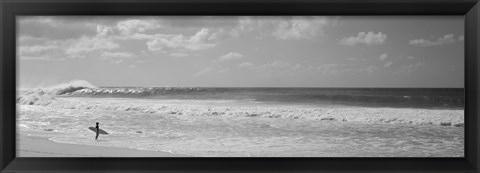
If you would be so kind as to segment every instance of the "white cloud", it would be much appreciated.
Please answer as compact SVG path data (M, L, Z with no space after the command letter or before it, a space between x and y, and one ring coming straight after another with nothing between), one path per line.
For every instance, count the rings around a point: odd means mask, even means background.
M147 30L149 30L156 29L161 27L161 25L154 20L145 20L133 19L129 19L131 20L126 20L118 22L116 26L121 33L125 35L129 35L133 33L144 32Z
M378 68L374 66L371 65L369 66L365 69L366 72L371 73L372 73L378 70Z
M184 36L182 35L157 35L154 39L147 42L148 49L152 51L165 49L166 48L177 48L184 45L185 43Z
M100 37L105 37L111 34L113 34L113 32L114 32L112 28L104 25L97 25L96 30L97 36Z
M290 20L282 20L277 23L274 31L273 36L278 39L288 40L293 39L311 39L319 34L323 34L323 28L329 25L328 19L321 17L317 17L313 19L302 17L298 17Z
M293 63L277 60L272 62L264 64L258 67L259 66L253 66L250 68L258 70L261 72L262 76L274 76L281 77L285 75L292 76L297 76L295 75L306 73L315 69L314 66L310 65L295 64Z
M122 59L119 60L115 60L110 62L110 63L117 64L124 62L124 60L120 60Z
M385 53L383 54L379 57L379 60L383 61L387 59L388 58L388 54Z
M236 38L239 38L241 32L250 32L256 30L260 30L262 25L262 21L260 20L255 20L251 17L246 16L248 17L240 17L238 21L238 25L232 29L228 34Z
M243 17L239 18L237 26L232 29L229 33L232 37L238 38L242 32L258 32L259 35L254 37L257 39L262 39L266 36L270 36L279 39L283 40L302 39L312 39L319 35L323 35L325 27L335 24L334 20L330 19L326 17L311 17L297 16L286 19L285 17L269 17L265 18L249 17Z
M261 68L265 69L266 68L288 68L292 66L292 64L288 62L282 61L277 61L279 60L275 61L262 65Z
M374 32L370 31L371 32L360 32L355 36L350 37L341 39L340 44L345 45L351 46L359 44L374 45L379 45L384 43L387 38L387 35L380 32L376 34Z
M36 23L44 25L47 25L53 27L59 27L62 23L53 19L52 17L48 16L36 16L32 17L22 17L20 21L19 19L20 22L25 23L29 22Z
M209 39L209 31L207 28L203 28L194 35L187 41L190 44L186 44L185 48L191 50L199 50L204 49L215 46L215 44L211 43L207 43L207 42Z
M32 46L20 46L18 51L20 55L33 54L38 54L46 52L53 50L58 49L58 46L54 45L34 45Z
M102 25L97 25L96 27L97 37L109 37L114 39L127 40L150 40L155 38L155 35L151 34L145 34L145 32L149 30L153 30L165 27L156 20L150 19L146 20L142 19L130 19L128 20L119 21L116 25L112 26Z
M421 67L425 66L427 64L420 62L419 63L413 64L407 66L403 66L403 70L409 73L412 73L417 70Z
M252 31L256 29L258 29L259 25L261 25L260 20L255 20L251 17L241 17L238 21L238 29L242 31Z
M243 62L239 64L236 66L241 67L248 67L246 68L251 67L255 66L254 65L253 63L249 62Z
M47 39L39 37L35 37L28 35L21 35L18 38L18 42L19 40L20 44L24 42L43 42L47 41Z
M241 54L236 52L230 52L226 54L219 57L218 61L220 62L230 60L239 59L243 57L245 57Z
M322 64L316 67L315 69L320 71L324 74L336 74L340 73L340 70L338 68L342 65L335 63L331 63L327 64Z
M22 60L50 60L51 58L44 55L42 56L29 56L19 55L19 59Z
M180 34L178 35L155 35L153 39L147 42L148 49L152 51L161 50L162 50L166 48L179 48L189 50L200 50L210 48L215 46L216 45L210 41L212 40L208 40L209 36L210 36L209 31L207 28L203 28L194 35L190 37L186 37Z
M463 35L456 39L453 34L448 34L431 41L433 40L421 39L414 39L409 41L409 45L419 46L424 47L437 46L441 45L454 43L458 41L463 41Z
M68 46L66 50L66 54L76 54L85 52L89 52L97 50L101 50L114 49L119 48L118 44L109 39L102 38L98 37L86 37L84 36L77 40L72 40L72 44Z
M385 64L384 65L385 68L389 67L394 63L390 61L391 62L388 62Z
M134 54L127 52L103 52L101 55L102 58L107 59L120 59L133 58L134 56Z
M193 75L195 77L203 75L211 71L213 69L210 67L206 67L202 69Z

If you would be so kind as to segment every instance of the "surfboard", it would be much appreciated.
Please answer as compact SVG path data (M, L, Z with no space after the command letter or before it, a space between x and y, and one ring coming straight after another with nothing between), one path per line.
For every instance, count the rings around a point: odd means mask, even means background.
M99 134L109 134L107 132L101 129L99 129ZM94 132L96 132L96 128L94 127L90 127L88 128Z

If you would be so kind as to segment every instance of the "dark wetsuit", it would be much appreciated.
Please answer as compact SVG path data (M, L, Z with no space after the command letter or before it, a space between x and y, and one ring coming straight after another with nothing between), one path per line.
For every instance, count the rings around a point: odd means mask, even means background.
M96 125L96 135L95 139L96 141L99 135L99 127L100 126Z

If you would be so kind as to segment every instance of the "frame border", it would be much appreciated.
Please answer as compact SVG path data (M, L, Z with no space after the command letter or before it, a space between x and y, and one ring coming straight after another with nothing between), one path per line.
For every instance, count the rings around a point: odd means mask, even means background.
M227 1L215 0L200 1L196 0L104 0L100 1L88 0L0 0L0 36L1 40L0 53L0 168L0 172L134 172L300 172L447 172L479 172L480 162L480 145L479 116L480 98L479 77L480 3L476 0L322 0L231 0ZM15 158L16 140L15 136L16 126L16 30L15 16L19 15L465 15L465 158L459 158L240 158L89 158Z

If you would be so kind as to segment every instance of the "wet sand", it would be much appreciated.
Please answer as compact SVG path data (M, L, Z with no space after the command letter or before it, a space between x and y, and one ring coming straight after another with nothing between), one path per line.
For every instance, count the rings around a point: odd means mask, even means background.
M146 151L131 149L111 147L96 146L92 146L72 144L67 144L50 141L46 138L29 136L23 135L19 135L17 142L17 157L184 157L187 155L174 154L166 152Z

